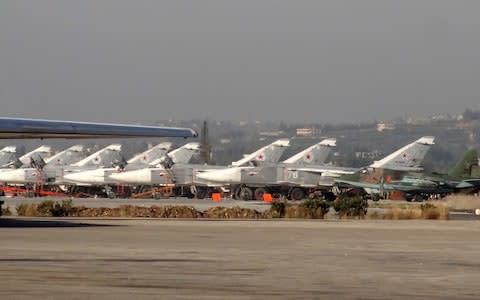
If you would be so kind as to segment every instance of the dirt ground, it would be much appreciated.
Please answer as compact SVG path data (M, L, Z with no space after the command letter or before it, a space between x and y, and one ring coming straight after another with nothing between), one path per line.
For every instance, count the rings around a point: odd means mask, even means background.
M476 221L214 221L143 219L57 219L1 218L0 223L0 299L231 299L453 299L480 299L478 288L480 280L480 222Z

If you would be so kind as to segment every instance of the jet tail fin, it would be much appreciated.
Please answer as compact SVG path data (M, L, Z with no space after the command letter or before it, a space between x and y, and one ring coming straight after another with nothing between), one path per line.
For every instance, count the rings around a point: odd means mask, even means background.
M94 166L99 166L110 167L119 162L123 160L123 158L120 153L121 149L121 144L112 144L98 151L83 159L72 165L77 167Z
M166 154L171 147L172 143L168 142L164 142L166 143L161 143L137 155L133 157L126 162L129 164L135 164L148 165L153 162L153 161L162 157Z
M328 138L323 140L320 142L294 155L283 162L289 164L296 164L315 165L324 164L327 158L330 153L332 148L336 146L336 139L332 138Z
M448 173L448 176L451 178L460 179L469 178L473 175L472 170L473 168L478 167L479 163L477 151L474 149L472 149L467 151L464 155Z
M180 163L185 164L190 162L190 161L194 155L199 153L200 151L200 144L196 142L191 142L193 143L188 143L179 148L173 150L167 154L170 160L174 163ZM165 161L165 156L160 159L155 161L154 164L152 161L151 165L157 164L162 162Z
M289 139L280 139L254 152L235 162L232 162L232 166L243 166L247 165L252 164L259 166L273 163L277 163L285 150L290 144Z
M389 169L393 170L404 171L419 171L423 170L422 163L426 154L434 143L434 137L430 136L425 136L403 147L389 155L379 161L375 161L370 167L375 168Z
M7 146L3 148L0 151L2 153L15 153L16 151L16 146Z
M43 145L27 153L19 158L19 159L22 163L22 164L26 165L30 163L30 158L34 155L40 156L43 158L49 157L51 155L52 151L51 147Z
M54 155L49 158L45 160L45 163L51 165L63 166L72 164L80 160L84 157L84 146L82 145L75 145L71 147Z

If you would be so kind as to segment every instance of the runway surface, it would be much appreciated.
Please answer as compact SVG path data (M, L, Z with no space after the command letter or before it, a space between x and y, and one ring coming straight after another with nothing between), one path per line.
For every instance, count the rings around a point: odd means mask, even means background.
M57 219L1 218L0 223L0 299L280 299L479 299L478 283L480 279L480 222L460 221L202 221L147 219Z

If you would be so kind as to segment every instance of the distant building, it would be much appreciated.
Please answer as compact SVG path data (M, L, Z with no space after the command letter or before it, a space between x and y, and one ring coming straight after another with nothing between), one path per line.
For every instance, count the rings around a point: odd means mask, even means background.
M395 129L395 125L393 123L389 123L381 122L382 123L377 123L377 130L378 132L382 132L386 130L393 130Z
M296 130L296 134L297 136L310 137L315 135L315 128L297 128Z
M431 120L434 121L447 121L454 120L454 117L450 116L452 115L446 114L437 114L439 115L435 115L431 116Z
M455 125L456 130L457 129L473 129L474 125L475 124L463 122L461 122Z
M277 137L284 135L285 133L285 132L281 130L279 131L271 131L259 132L260 136L264 136Z

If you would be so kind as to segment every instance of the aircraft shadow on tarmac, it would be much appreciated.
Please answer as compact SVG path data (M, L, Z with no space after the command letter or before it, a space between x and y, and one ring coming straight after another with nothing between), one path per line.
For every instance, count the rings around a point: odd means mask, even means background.
M111 227L124 226L122 225L101 224L87 223L83 223L71 222L60 220L28 220L9 218L0 218L0 228L51 228L74 227Z
M41 263L45 262L50 263L59 263L57 262L66 263L72 263L95 262L118 263L143 263L147 264L156 263L205 263L216 262L216 260L202 259L169 259L147 258L137 258L133 259L129 258L128 259L110 258L95 258L91 259L87 258L81 259L61 259L39 258L0 258L0 263L7 262L24 262Z

